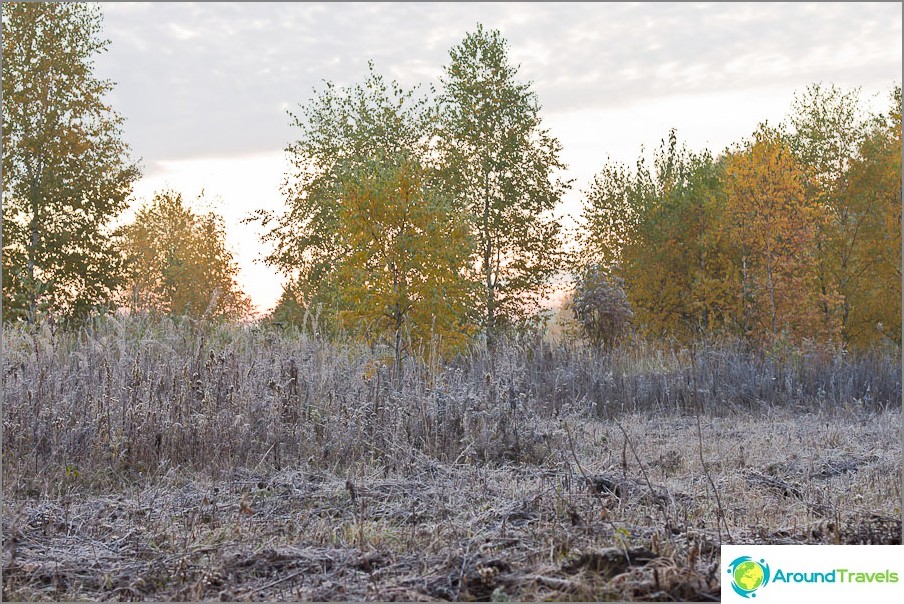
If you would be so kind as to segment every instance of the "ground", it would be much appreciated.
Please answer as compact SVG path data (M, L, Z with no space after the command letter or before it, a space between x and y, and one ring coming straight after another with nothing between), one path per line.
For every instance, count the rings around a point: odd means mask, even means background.
M100 491L74 470L53 493L29 491L28 486L4 486L3 600L572 600L717 600L720 588L719 543L901 543L900 410L863 412L851 410L802 414L783 409L754 416L700 417L688 416L663 417L632 415L616 420L570 420L549 426L564 433L564 441L537 464L441 463L413 452L406 463L386 467L362 458L356 468L332 472L303 461L276 469L246 468L200 476L172 467L153 474L121 475L119 484Z

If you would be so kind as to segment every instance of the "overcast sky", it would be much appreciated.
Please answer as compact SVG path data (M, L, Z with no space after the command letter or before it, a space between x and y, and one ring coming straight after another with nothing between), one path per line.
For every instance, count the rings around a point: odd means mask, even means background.
M126 118L125 137L142 164L144 177L135 190L139 203L166 185L193 199L201 192L226 219L229 243L241 265L241 282L261 311L270 308L279 295L281 278L253 260L261 254L255 227L238 224L252 209L284 207L280 189L285 169L283 148L296 137L286 112L311 98L326 79L342 86L362 81L371 58L379 72L406 85L437 84L449 52L478 22L501 31L510 44L510 60L520 65L519 78L531 82L541 104L544 123L563 144L563 158L575 183L562 212L579 215L582 191L609 158L633 165L643 146L651 150L672 126L691 148L719 151L751 134L759 122L783 120L795 93L814 81L862 88L865 101L884 111L892 85L902 80L902 7L901 3L722 4L602 3L598 4L428 3L415 4L203 3L103 3L105 33L112 45L97 63L98 74L118 83L109 101Z

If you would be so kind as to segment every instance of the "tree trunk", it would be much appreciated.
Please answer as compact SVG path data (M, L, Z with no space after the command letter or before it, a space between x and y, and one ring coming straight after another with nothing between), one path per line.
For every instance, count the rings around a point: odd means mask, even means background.
M830 315L830 308L828 302L828 289L826 285L827 280L824 262L825 257L823 249L823 234L821 226L817 226L816 243L817 255L818 259L817 263L818 279L820 291L822 298L820 305L824 316L824 320L827 330L831 322Z
M32 214L30 224L30 242L27 250L28 254L27 265L27 280L28 308L27 323L34 324L37 318L36 306L37 296L35 277L35 272L36 256L38 244L40 219L36 187L33 186L31 193Z
M767 247L766 264L766 269L769 294L770 307L771 329L773 339L777 334L777 312L776 308L774 284L771 251L768 245Z
M404 321L404 315L400 298L400 291L399 277L397 268L393 263L392 267L393 273L393 289L395 301L395 307L393 312L395 325L394 342L394 356L395 374L397 386L401 388L402 376L402 363L401 352L402 336L401 332Z
M748 297L749 299L748 282L747 258L746 254L741 257L742 279L741 283L742 287L742 330L746 338L749 334L751 329L751 323Z
M486 303L487 307L486 312L486 331L488 348L492 348L495 342L495 318L494 314L495 308L495 296L492 265L493 246L490 230L490 207L489 184L489 173L485 171L484 201L483 224L484 246L484 263L486 283Z

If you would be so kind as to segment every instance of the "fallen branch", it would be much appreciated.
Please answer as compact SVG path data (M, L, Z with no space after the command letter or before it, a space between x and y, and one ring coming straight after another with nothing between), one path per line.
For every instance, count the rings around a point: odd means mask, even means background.
M536 575L532 577L533 581L554 589L563 590L575 590L576 585L573 581L540 575Z

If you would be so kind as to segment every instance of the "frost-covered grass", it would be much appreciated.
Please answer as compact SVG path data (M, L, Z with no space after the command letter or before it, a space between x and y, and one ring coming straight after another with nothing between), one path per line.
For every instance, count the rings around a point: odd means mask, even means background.
M102 320L76 333L4 329L4 599L506 599L685 599L717 595L719 542L900 542L901 460L900 357L890 353L856 357L822 354L755 355L727 343L676 351L637 342L601 357L583 347L526 339L503 342L493 358L479 350L446 362L409 360L399 379L384 362L382 352L349 342L328 342L308 335L254 326L208 326L126 317Z

